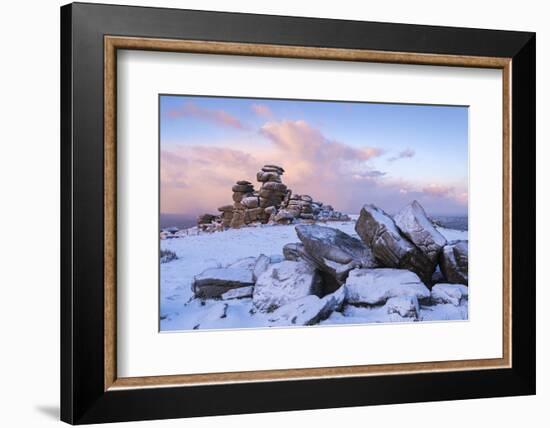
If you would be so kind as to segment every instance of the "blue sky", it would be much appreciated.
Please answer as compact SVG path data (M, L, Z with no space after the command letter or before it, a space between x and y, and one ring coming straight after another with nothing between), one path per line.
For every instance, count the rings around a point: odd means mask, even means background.
M231 200L231 183L240 179L254 180L255 172L265 163L280 163L287 171L282 181L298 187L297 193L307 193L344 211L355 212L365 203L376 203L389 212L395 212L410 199L418 199L431 214L463 214L467 212L468 154L468 107L286 100L212 97L174 96L163 95L160 99L161 171L161 212L191 213L192 209L186 201L194 200L199 209L213 211L223 198ZM213 186L228 185L225 193L209 190L200 203L197 199L207 191L206 182ZM345 185L348 195L342 194L336 189Z

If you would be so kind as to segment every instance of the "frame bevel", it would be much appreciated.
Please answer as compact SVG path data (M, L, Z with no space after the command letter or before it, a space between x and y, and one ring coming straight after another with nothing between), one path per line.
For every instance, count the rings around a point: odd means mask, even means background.
M61 252L61 419L70 423L89 423L335 407L531 394L535 392L535 102L535 35L531 33L242 14L86 4L78 3L61 8ZM466 66L483 67L478 58L491 57L491 67L503 68L505 91L503 115L504 166L504 183L511 191L503 198L514 210L504 212L504 237L508 236L511 254L503 255L512 276L511 296L503 309L512 321L512 334L503 333L509 344L506 367L485 370L455 367L455 371L435 371L429 366L424 373L407 371L383 376L378 372L348 377L324 369L329 378L294 377L292 382L283 381L272 373L265 373L252 382L237 377L213 384L211 380L198 378L187 387L173 386L179 379L154 379L155 386L162 382L162 388L148 388L143 378L137 381L116 379L116 358L109 362L106 358L116 344L116 329L105 335L114 319L114 288L103 289L105 283L115 284L116 260L104 258L106 253L115 253L114 239L117 230L103 225L116 211L116 201L111 190L116 176L116 145L105 144L117 129L103 119L106 114L116 114L116 100L108 97L117 81L105 79L105 64L112 75L116 74L116 61L109 62L120 45L104 43L107 37L128 43L125 48L134 48L146 38L167 51L186 40L188 49L202 50L206 45L211 52L229 45L239 45L232 54L251 54L251 45L263 46L265 54L304 55L303 48L316 49L312 57L335 55L336 51L350 51L346 60L356 60L370 50L372 62L391 57L396 62L435 64L438 57L449 56L455 66L468 57Z

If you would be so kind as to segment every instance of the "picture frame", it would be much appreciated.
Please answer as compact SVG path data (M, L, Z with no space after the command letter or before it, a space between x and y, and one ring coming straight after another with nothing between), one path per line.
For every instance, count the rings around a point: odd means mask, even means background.
M61 420L76 424L356 406L535 394L535 33L229 13L74 3L61 7ZM132 50L400 64L502 69L503 95L503 289L502 358L489 359L273 370L122 378L117 375L117 256L117 162L117 50Z

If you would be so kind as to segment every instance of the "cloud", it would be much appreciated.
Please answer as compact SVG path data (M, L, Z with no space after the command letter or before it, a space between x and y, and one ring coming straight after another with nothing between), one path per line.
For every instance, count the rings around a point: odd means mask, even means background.
M252 104L251 108L254 113L258 116L264 118L271 119L275 116L271 110L268 105L262 104Z
M223 110L218 110L203 108L191 102L186 102L179 107L173 108L167 111L167 115L172 118L191 117L201 119L215 124L220 126L243 130L248 128L239 119Z
M430 184L422 189L423 192L436 197L442 197L447 196L453 193L454 192L454 188L452 186L448 186L440 184Z
M414 157L415 153L414 149L407 148L396 155L389 158L388 157L388 162L393 162L399 159L408 158L410 158Z
M284 181L295 193L309 194L317 200L333 205L336 209L350 213L358 213L362 205L372 202L393 214L416 198L430 214L454 214L467 212L467 190L458 183L420 184L389 176L386 172L376 168L375 163L384 151L366 144L362 147L352 146L328 137L305 121L296 121L271 121L264 124L259 131L261 136L256 143L233 141L231 147L213 146L183 145L161 152L161 210L165 213L182 213L194 215L205 212L215 212L218 206L232 203L231 186L238 180L250 180L257 190L256 173L264 164L274 163L285 167Z

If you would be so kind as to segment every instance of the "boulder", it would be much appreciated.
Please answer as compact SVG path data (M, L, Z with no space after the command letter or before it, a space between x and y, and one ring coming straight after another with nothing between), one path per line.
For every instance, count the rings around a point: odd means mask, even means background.
M238 185L252 186L252 183L250 181L244 180L240 180L235 183Z
M456 283L468 285L468 241L454 241L444 247L440 257L440 267L444 277L448 283Z
M398 296L389 298L386 302L385 307L388 315L396 314L404 318L411 318L415 320L419 319L420 310L419 303L417 297L413 295L414 296Z
M259 206L259 201L258 197L254 196L248 196L241 199L240 203L246 207L251 209L256 208Z
M233 215L231 219L230 226L232 228L239 228L243 226L244 224L245 215L244 210L234 210Z
M414 201L405 207L394 216L395 224L404 235L425 254L435 267L437 263L441 249L446 245L447 241L435 228L432 223L428 218L422 206L416 201Z
M256 176L258 182L276 182L280 183L282 181L278 172L269 172L259 171Z
M356 239L337 229L311 224L313 225L299 225L295 227L298 237L304 246L305 251L309 257L316 265L318 269L327 273L331 276L340 284L344 283L349 272L353 269L361 267L364 268L371 268L376 266L376 263L369 248L364 245L360 240Z
M226 212L232 212L234 207L232 206L234 205L225 205L218 208L218 211L225 213Z
M253 295L253 303L256 308L263 312L271 312L280 307L300 298L311 295L320 295L322 291L321 286L320 277L312 266L306 263L287 260L276 264L270 265L259 277L256 282Z
M378 269L355 269L350 272L345 284L346 290L346 299L347 303L358 306L369 305L378 305L383 304L389 299L393 297L408 296L414 296L420 301L427 301L430 297L430 291L415 273L407 270L401 269L380 268Z
M433 286L431 292L431 301L436 304L445 304L449 303L455 306L459 306L462 303L468 300L468 287L462 284L455 284L441 283Z
M283 174L285 171L283 168L277 165L270 164L266 164L262 169L262 171L270 172L271 171L276 171L281 173L279 174Z
M435 266L424 254L424 253L405 237L401 235L392 218L382 210L371 204L367 204L361 209L360 214L355 226L355 230L361 238L372 250L373 255L380 264L386 267L408 269L418 274L424 281L429 282Z
M235 288L254 286L253 271L245 267L228 267L226 268L211 268L206 270L195 277L192 285L192 289L196 297L205 299L212 298L219 298L226 292Z
M260 256L256 258L253 267L253 280L256 282L260 275L264 273L272 262L270 257L267 256L263 254L260 255Z
M332 312L341 310L345 296L345 291L342 286L340 289L322 298L314 295L309 295L291 302L275 310L269 317L269 322L273 325L287 326L292 325L302 326L307 325L314 325L329 317Z
M253 270L257 260L257 257L251 256L247 257L241 258L227 265L228 268L242 268L246 269Z
M215 215L206 213L199 216L198 215L197 222L199 224L208 224L215 220L218 217Z
M253 192L254 190L253 186L250 184L236 184L232 186L232 190L233 192L237 192L246 193Z
M247 286L245 287L241 287L232 289L222 294L221 297L222 300L230 300L247 298L251 298L253 294L253 291L254 287L252 286Z

